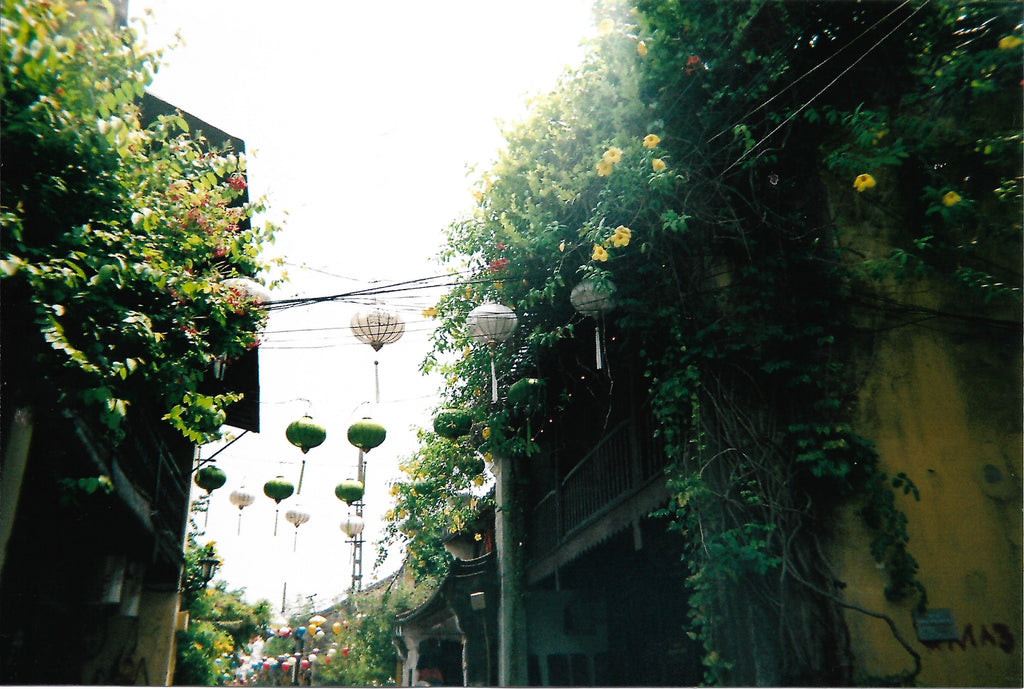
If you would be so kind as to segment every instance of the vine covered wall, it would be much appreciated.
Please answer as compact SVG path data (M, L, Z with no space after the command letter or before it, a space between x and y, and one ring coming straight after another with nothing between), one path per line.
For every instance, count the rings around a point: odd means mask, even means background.
M392 537L409 540L413 564L425 573L444 570L436 534L461 529L472 516L451 499L477 479L480 458L498 452L526 462L555 437L592 445L630 393L655 414L657 438L672 461L667 477L673 498L660 514L683 541L689 594L686 630L704 646L705 681L722 684L811 684L965 682L978 663L944 675L916 634L912 618L958 599L941 572L954 557L936 514L975 509L983 523L1002 509L954 495L985 452L1008 453L998 469L1009 486L1019 479L1019 454L1010 453L1020 430L1020 369L1020 4L784 2L672 3L641 1L634 6L601 4L590 57L549 93L535 97L529 118L510 127L498 161L478 179L476 212L453 223L443 255L462 281L429 312L439 320L434 352L423 365L449 377L444 406L466 409L475 419L475 432L455 442L424 430L422 450L405 464L411 481L395 484ZM568 292L583 279L616 286L616 308L604 317L608 369L596 369L579 344L592 342L593 322L572 309ZM475 345L464 326L469 311L491 300L514 308L520 323L510 339L491 349ZM971 585L1011 591L1020 548L992 546ZM490 399L490 356L505 387L535 377L542 392L533 403ZM958 452L946 492L932 490L924 459ZM905 447L942 423L946 440ZM942 400L941 414L921 402Z

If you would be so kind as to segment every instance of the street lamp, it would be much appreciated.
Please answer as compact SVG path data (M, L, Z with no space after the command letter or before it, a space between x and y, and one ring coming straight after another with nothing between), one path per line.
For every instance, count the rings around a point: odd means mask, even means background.
M220 563L218 559L213 556L211 551L207 550L205 557L201 558L198 562L200 566L200 578L202 582L202 587L206 587L213 578Z

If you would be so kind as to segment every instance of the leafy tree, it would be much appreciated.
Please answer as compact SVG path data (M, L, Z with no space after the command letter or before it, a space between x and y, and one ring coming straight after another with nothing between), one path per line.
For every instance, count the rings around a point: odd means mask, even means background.
M190 621L187 630L177 632L176 659L174 684L189 686L213 686L225 684L232 678L239 654L245 650L250 641L269 624L273 608L268 600L260 600L254 606L243 602L244 589L227 590L227 582L217 581L210 588L202 576L200 560L207 557L217 558L215 543L199 546L190 532L185 553L181 607L189 613Z
M154 404L156 412L191 441L202 443L217 438L226 406L240 398L235 394L206 395L198 387L216 360L231 360L258 343L255 335L267 316L258 303L225 279L256 276L265 266L258 256L262 245L272 240L275 227L251 222L264 202L244 202L246 161L242 152L215 150L178 115L162 116L147 126L141 121L138 103L151 79L161 54L139 51L132 29L109 29L110 18L81 2L4 1L2 11L2 126L4 141L0 218L5 332L5 397L9 407L61 404L119 439L132 408ZM23 371L33 371L32 385L12 384Z

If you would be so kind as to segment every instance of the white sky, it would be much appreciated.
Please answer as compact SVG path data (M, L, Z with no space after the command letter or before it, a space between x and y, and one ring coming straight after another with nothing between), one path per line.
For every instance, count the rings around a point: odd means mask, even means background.
M581 61L580 41L595 32L589 0L393 0L387 3L295 0L287 4L259 0L130 0L130 16L139 17L150 7L143 35L151 47L167 46L179 30L186 45L168 53L151 93L247 142L251 197L268 194L271 207L266 218L285 226L269 254L285 257L290 281L274 293L275 299L320 296L439 274L440 266L431 259L442 244L444 227L472 207L467 166L487 167L502 143L495 120L513 121L523 114L525 97L552 88L564 67ZM402 554L395 551L378 571L373 568L390 481L401 476L397 462L415 449L415 427L429 427L441 380L418 374L432 324L419 314L437 295L416 292L383 303L401 312L408 326L404 338L377 354L353 337L347 326L358 306L332 302L273 313L261 349L261 433L244 436L215 458L229 479L213 496L204 540L214 540L225 563L217 575L233 588L244 587L250 602L267 597L279 610L286 581L288 608L312 594L321 609L350 588L351 548L338 526L349 509L333 496L334 485L353 475L358 451L345 439L348 426L366 412L389 430L385 443L368 454L363 562L364 585L396 570ZM302 493L282 503L277 537L272 536L275 504L262 493L262 483L280 473L296 484L303 454L283 437L287 424L308 412L328 430L327 441L307 454ZM229 494L243 484L258 497L242 514L241 535ZM283 517L295 505L312 515L297 531ZM380 360L381 403L374 406L373 360ZM207 446L201 456L210 457L220 446Z

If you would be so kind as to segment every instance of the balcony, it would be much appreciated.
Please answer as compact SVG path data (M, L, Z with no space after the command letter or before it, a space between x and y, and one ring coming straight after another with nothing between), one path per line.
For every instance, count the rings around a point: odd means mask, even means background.
M529 512L527 528L527 581L534 584L615 533L630 527L662 504L669 497L663 474L668 460L653 436L654 420L648 415L639 415L613 428Z

